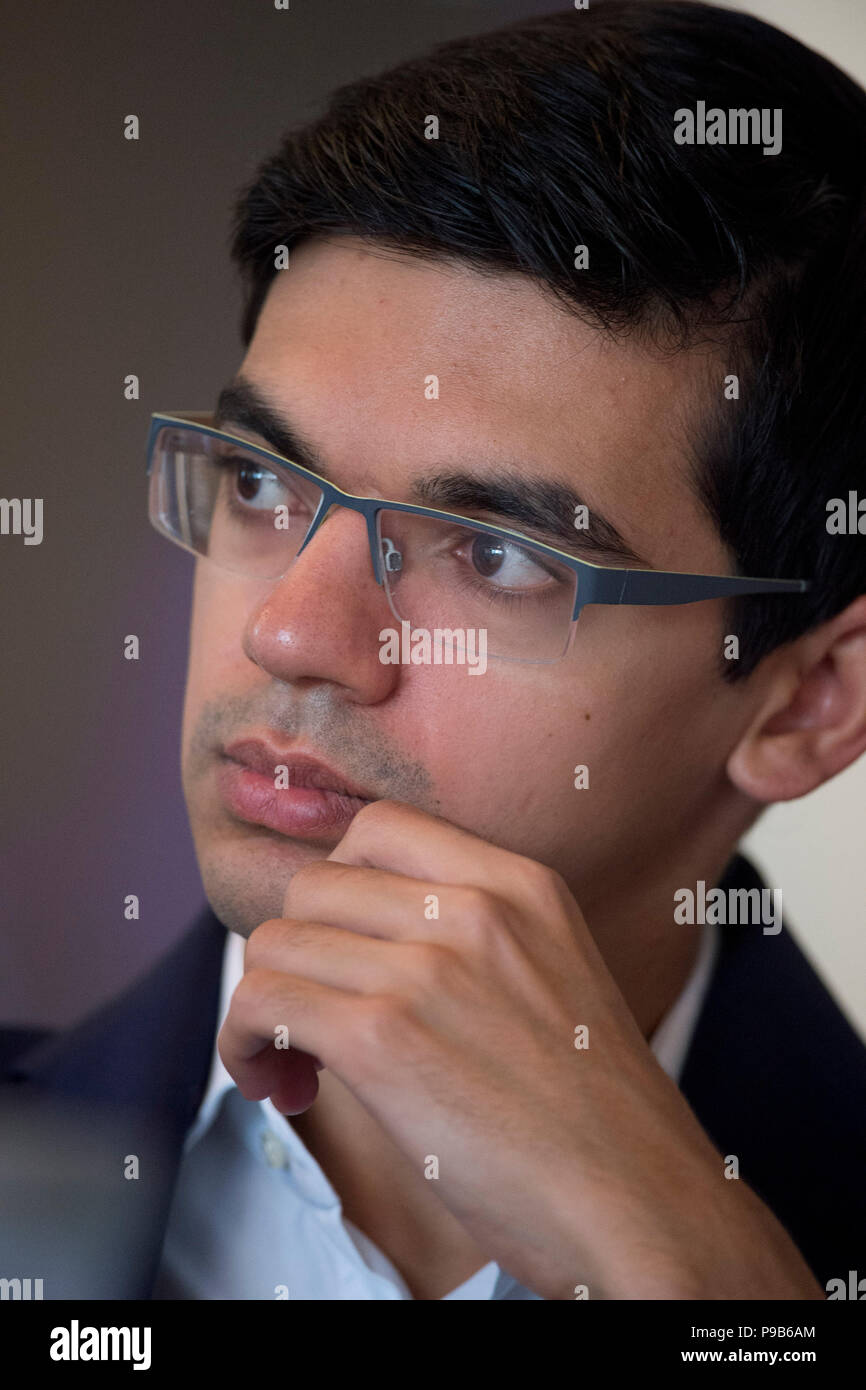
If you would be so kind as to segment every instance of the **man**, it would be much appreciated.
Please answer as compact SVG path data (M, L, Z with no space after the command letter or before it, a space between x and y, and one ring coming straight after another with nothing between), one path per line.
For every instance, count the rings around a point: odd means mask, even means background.
M864 1048L781 924L777 900L734 849L766 805L804 795L853 763L866 747L866 547L861 533L827 524L832 503L864 489L864 93L828 62L755 19L702 6L613 0L460 42L339 93L322 121L289 135L238 203L233 251L247 281L243 360L212 418L155 417L150 439L151 518L198 557L183 730L183 785L209 909L171 956L102 1015L18 1058L18 1098L31 1086L95 1104L107 1137L79 1136L111 1260L109 1281L66 1241L56 1281L80 1296L263 1298L822 1299L863 1260ZM125 1192L106 1154L136 1158L150 1141L136 1231L120 1254ZM768 154L750 124L711 114L782 112L781 138Z

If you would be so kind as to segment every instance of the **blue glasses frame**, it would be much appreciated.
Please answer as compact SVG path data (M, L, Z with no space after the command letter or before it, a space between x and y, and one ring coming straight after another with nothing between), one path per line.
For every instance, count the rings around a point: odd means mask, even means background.
M365 497L346 492L317 474L268 449L208 424L213 414L178 412L152 414L147 444L147 475L152 474L156 441L161 428L173 425L191 426L203 433L238 445L280 470L308 479L322 491L322 497L297 555L310 543L328 511L336 504L361 514L365 520L374 575L379 586L385 583L377 529L377 517L382 510L410 513L446 521L455 521L482 534L503 537L568 567L576 576L576 596L571 620L574 624L583 608L589 604L676 605L716 598L756 594L804 593L811 587L808 581L605 567L583 560L553 546L535 540L515 530L451 512L386 499ZM159 518L150 515L155 528L177 543L183 544L161 524Z

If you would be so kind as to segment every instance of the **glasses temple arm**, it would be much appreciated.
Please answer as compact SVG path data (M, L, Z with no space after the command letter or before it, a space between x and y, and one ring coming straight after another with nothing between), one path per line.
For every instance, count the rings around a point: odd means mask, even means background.
M580 571L576 610L589 603L643 605L681 604L713 598L762 593L804 593L810 586L806 580L760 579L736 576L711 576L659 571L631 570L598 570Z

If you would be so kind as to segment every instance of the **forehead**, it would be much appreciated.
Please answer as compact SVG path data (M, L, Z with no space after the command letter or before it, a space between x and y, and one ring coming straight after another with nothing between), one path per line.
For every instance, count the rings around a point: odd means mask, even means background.
M651 350L634 339L616 343L560 308L525 275L482 274L457 263L394 257L349 237L305 242L292 251L290 268L276 273L240 370L317 447L335 481L347 490L397 496L407 474L443 470L517 465L523 472L569 483L585 494L656 567L686 568L724 559L724 549L690 484L689 423L706 398L708 381L715 371L721 392L724 370L705 350L673 355Z

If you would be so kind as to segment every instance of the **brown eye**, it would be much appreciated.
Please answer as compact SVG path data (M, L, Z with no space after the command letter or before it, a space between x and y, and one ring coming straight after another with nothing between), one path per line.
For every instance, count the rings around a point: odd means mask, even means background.
M491 581L491 586L505 591L523 591L542 588L557 576L526 548L516 543L488 533L476 534L469 544L464 555L477 577Z
M280 505L285 505L292 500L285 485L274 473L250 460L239 457L227 457L224 462L237 499L252 511L269 511Z
M236 484L238 494L247 501L253 500L257 494L261 482L262 470L248 464L242 464L238 469Z
M505 556L505 549L502 543L493 537L483 536L478 536L472 544L471 559L474 567L483 577L489 577L495 574L502 564Z

